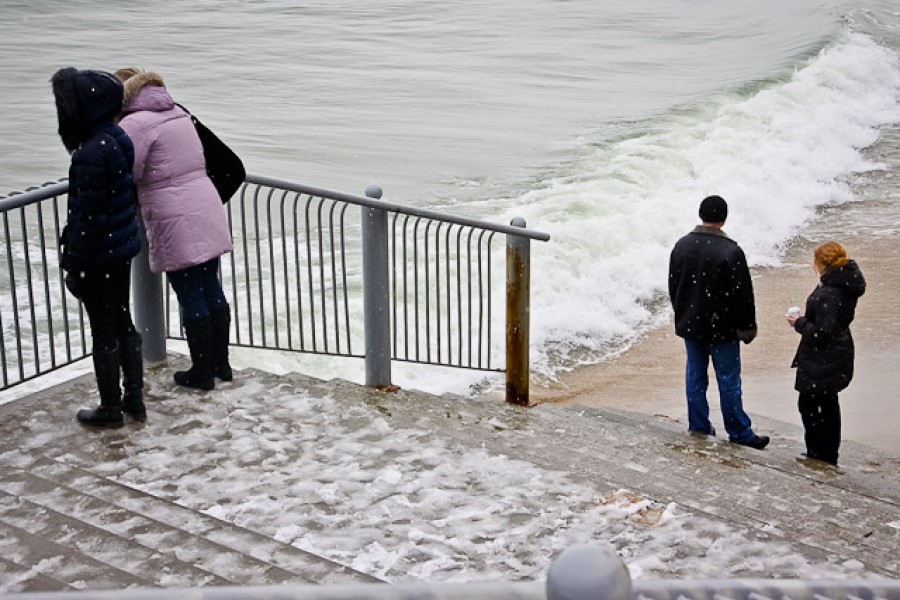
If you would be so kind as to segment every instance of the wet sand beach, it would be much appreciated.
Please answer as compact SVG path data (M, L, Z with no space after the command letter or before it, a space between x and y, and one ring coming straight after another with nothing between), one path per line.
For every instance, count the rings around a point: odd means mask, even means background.
M900 317L896 307L900 284L894 269L900 262L900 237L891 218L878 218L888 212L886 203L870 202L864 207L837 208L835 212L853 211L853 221L865 223L850 232L829 231L830 222L848 222L842 218L827 220L806 238L799 239L787 254L784 267L752 269L760 334L752 344L742 346L744 405L751 419L757 414L802 426L796 406L797 395L793 388L794 370L789 367L800 337L786 325L784 314L797 294L801 307L819 279L811 268L812 249L829 238L842 242L860 265L867 280L867 292L859 302L856 319L851 327L856 344L856 372L850 386L840 394L842 413L842 438L882 449L892 456L900 457L900 340L897 334ZM683 390L684 348L671 323L651 332L615 360L577 369L547 387L533 386L532 397L535 402L557 402L595 407L610 406L665 417L686 424L686 403ZM713 424L724 434L716 386L711 372L710 405ZM778 433L757 428L760 434Z

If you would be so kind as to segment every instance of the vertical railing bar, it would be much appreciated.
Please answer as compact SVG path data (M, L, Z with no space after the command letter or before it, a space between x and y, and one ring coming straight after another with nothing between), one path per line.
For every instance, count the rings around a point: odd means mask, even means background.
M52 196L52 205L54 217L54 236L57 259L57 268L58 280L60 283L60 293L63 321L63 329L66 347L66 362L72 362L71 334L69 322L68 304L66 297L66 289L64 283L64 275L59 258L59 244L60 232L59 221L60 223L59 213L60 207L58 201L58 196ZM82 329L82 338L83 336L83 327Z
M481 265L481 239L484 235L483 228L478 235L478 239L475 243L475 254L477 258L476 264L478 265L478 334L478 356L477 363L479 368L481 368L481 346L484 340L484 324L482 321L484 314L484 287L481 280L482 276ZM469 314L473 311L470 305Z
M273 187L266 198L267 236L270 275L271 279L270 286L272 298L272 323L274 342L276 348L280 347L278 297L276 275L277 269L275 261L275 241L273 234L272 206L276 191ZM263 320L263 327L267 329L267 324ZM261 271L259 279L263 279Z
M328 213L329 237L332 290L332 297L335 334L335 352L340 354L340 324L338 302L338 282L336 264L335 241L335 211L338 205L337 202L333 202Z
M294 196L293 211L293 225L294 253L295 257L294 262L297 292L298 318L298 327L300 339L300 349L305 351L305 332L303 318L303 292L302 285L299 234L300 226L298 220L298 205L302 196L299 192Z
M6 352L5 347L6 343L4 334L5 330L3 323L2 311L0 311L0 373L2 373L3 385L4 389L9 386L9 382L6 364Z
M231 307L232 319L232 324L235 332L234 343L241 343L242 336L241 334L242 330L241 326L242 315L238 293L238 275L236 254L233 250L229 255L228 261L230 266L230 280L232 295ZM237 200L234 199L230 202L226 204L226 212L230 231L233 239L235 238L234 231L233 204L237 201L242 206L244 205L248 186L246 183L241 190ZM166 318L168 322L171 309L170 306L170 296L166 292ZM224 273L222 261L220 261L220 269L223 269L223 277ZM243 230L240 235L243 239Z
M462 282L461 241L463 229L460 225L457 232L456 257L456 272L457 294L457 328L458 366L463 366L462 353L463 342L462 319L462 294L461 290Z
M432 222L428 219L423 236L424 261L425 283L425 321L426 349L426 361L431 362L431 328L430 324L431 318L430 287L429 232Z
M12 268L12 258L13 254L11 241L9 231L8 216L8 212L3 211L4 235L8 264L8 270L10 281L10 289L14 289L14 274ZM0 340L3 340L0 344L0 358L2 358L2 369L4 382L4 386L8 385L9 379L7 367L6 352L6 343L5 328L2 328L2 311L0 311ZM18 313L14 305L12 315L14 322Z
M171 335L171 321L170 314L171 308L170 289L167 276L163 273L164 298L165 324L167 336Z
M43 202L38 202L36 206L38 225L38 231L40 243L39 245L43 275L43 280L44 298L46 310L46 321L48 328L48 338L50 358L50 369L57 367L56 354L56 346L54 338L54 325L52 313L52 303L50 291L50 279L47 259L46 242L46 234L44 229L43 206Z
M25 280L29 305L29 313L32 336L34 367L34 375L41 374L40 345L37 317L35 306L34 287L34 283L32 275L31 262L28 239L29 240L26 213L26 206L20 207L20 220L25 271L27 275Z
M316 321L315 312L315 302L314 283L312 259L313 255L312 250L310 219L310 213L313 196L309 195L306 205L306 219L305 223L306 227L307 265L308 275L308 291L310 311L311 332L312 342L312 352L317 351Z
M452 319L452 289L451 272L452 262L450 248L451 235L454 224L449 224L444 238L445 256L445 273L446 319L447 341L447 364L452 366L453 360Z
M404 324L404 358L409 360L409 302L408 279L408 242L407 237L408 229L409 215L404 215L403 228L403 246L402 262L403 268L403 286Z
M345 217L349 204L343 202L340 214L340 227L341 237L340 241L343 296L345 319L345 327L347 347L346 354L352 354L352 343L350 321L349 300L347 278L346 251L346 240L345 236L346 226L346 222Z
M471 259L472 261L471 250L472 238L475 228L469 228L468 231L466 246L467 251L466 256L467 301L466 299L467 317L467 326L468 330L466 343L468 359L466 365L472 367L472 339L473 335L472 326L472 268ZM462 344L461 345L460 357L462 357ZM460 362L462 363L462 358L460 358Z
M325 265L323 231L323 223L324 199L320 204L317 212L318 240L318 257L319 265L320 287L319 293L321 306L321 312L324 352L329 353L327 318L327 299L325 273Z
M283 190L279 205L279 209L281 229L281 245L282 267L282 273L284 280L284 290L286 322L285 326L287 339L287 348L292 350L292 316L290 294L290 280L288 262L287 235L286 202L289 192L288 190Z
M265 283L263 279L263 268L262 261L263 251L261 245L262 235L259 216L260 210L260 203L258 198L254 203L253 210L255 241L256 277L257 283L256 287L258 294L259 317L258 320L261 331L262 346L267 348L267 331L265 315ZM266 197L268 201L275 189L271 187ZM248 296L252 287L248 286Z
M477 245L477 261L478 283L478 364L480 369L483 364L484 326L484 281L482 249L483 249L483 239L486 231L482 229L478 236Z
M60 211L65 208L59 204L59 196L53 195L51 203L54 217L53 221L54 227L53 231L54 235L54 246L57 258L57 275L58 279L63 317L63 328L66 347L66 362L72 362L73 356L70 319L67 296L64 280L64 274L59 256L60 254L59 242L61 233L60 222ZM78 304L81 329L79 337L83 340L84 336L83 315L80 304Z
M246 202L241 202L241 231L243 255L240 260L243 264L244 289L246 292L246 309L247 333L249 344L253 346L254 340L253 323L254 317L253 313L250 275L249 252L247 229L247 203L252 201L255 206L262 186L257 186L251 199Z
M397 290L398 284L397 261L397 222L399 218L399 213L392 213L390 229L389 257L391 268L391 322L392 350L393 358L398 357L398 324L397 309L398 301Z
M491 343L492 340L490 323L492 323L492 296L491 298L493 284L492 281L492 261L491 252L493 239L495 232L489 233L487 244L488 254L486 263L487 265L487 311L488 311L486 323L488 324L487 329L487 368L490 369L491 361L491 354L490 350L492 346Z
M413 332L415 345L415 360L420 361L420 312L419 308L420 302L419 279L419 262L418 229L421 219L416 216L413 231L413 259L412 263L413 267L413 273L414 321L414 328Z
M452 366L453 360L452 321L452 293L451 270L452 262L450 250L450 243L453 224L448 224L447 232L444 234L445 266L445 278L446 316L447 346L447 364Z
M7 370L6 355L6 351L5 347L6 343L4 334L5 330L3 323L2 311L0 311L0 374L2 374L3 386L4 389L9 386L9 380Z
M441 229L445 224L439 220L434 232L434 286L435 308L434 313L436 322L433 329L437 332L437 338L434 345L437 349L437 360L438 364L442 364L444 354L443 350L441 332L443 307L441 301Z
M8 259L8 268L10 275L10 290L12 298L12 313L14 317L13 321L16 334L16 354L18 362L19 380L24 379L24 373L21 336L21 330L19 320L18 297L15 274L13 259L13 249L8 218L8 213L4 211L4 218L5 234L7 239Z

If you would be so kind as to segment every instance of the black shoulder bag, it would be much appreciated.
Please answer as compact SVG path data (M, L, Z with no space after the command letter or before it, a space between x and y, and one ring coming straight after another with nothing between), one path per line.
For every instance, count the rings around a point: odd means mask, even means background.
M196 130L203 147L207 173L217 190L223 203L227 203L243 183L246 177L246 171L242 162L235 152L189 111L183 106L179 104L181 108L187 112Z

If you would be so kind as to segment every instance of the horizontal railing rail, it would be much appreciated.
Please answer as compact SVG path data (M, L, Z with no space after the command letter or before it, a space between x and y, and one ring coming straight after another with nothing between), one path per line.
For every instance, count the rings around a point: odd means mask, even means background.
M900 582L884 579L830 580L773 579L632 581L626 565L609 546L577 546L564 551L551 565L545 581L505 582L364 584L292 585L174 589L133 589L109 591L75 591L15 594L0 594L0 600L235 600L246 598L257 600L598 600L786 600L900 600Z
M312 196L328 198L368 208L417 217L497 232L542 241L548 241L550 237L548 233L443 213L429 209L385 201L377 197L357 195L292 182L270 177L248 174L246 178L247 182L261 186L279 189Z

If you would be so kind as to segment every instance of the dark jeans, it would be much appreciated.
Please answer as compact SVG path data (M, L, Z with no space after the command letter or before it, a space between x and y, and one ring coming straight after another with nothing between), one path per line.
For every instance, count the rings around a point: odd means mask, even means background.
M837 392L823 392L799 393L798 407L805 430L805 440L807 451L807 456L833 464L837 464L838 454L841 438L841 414Z
M204 263L180 270L167 273L168 279L177 297L182 310L182 317L184 321L190 321L202 319L208 317L211 309L224 308L228 305L218 277L219 258L215 258Z
M118 340L128 338L136 332L130 311L130 277L131 271L130 262L123 265L104 269L90 270L70 274L78 282L71 287L76 290L88 314L91 330L94 352L115 350L118 346Z
M712 359L719 391L721 409L725 427L732 442L743 443L753 439L754 433L751 428L751 420L742 408L742 397L740 344L738 340L714 343L685 339L687 355L686 372L686 393L688 405L689 430L709 434L713 429L709 419L709 408L707 398L709 361Z

